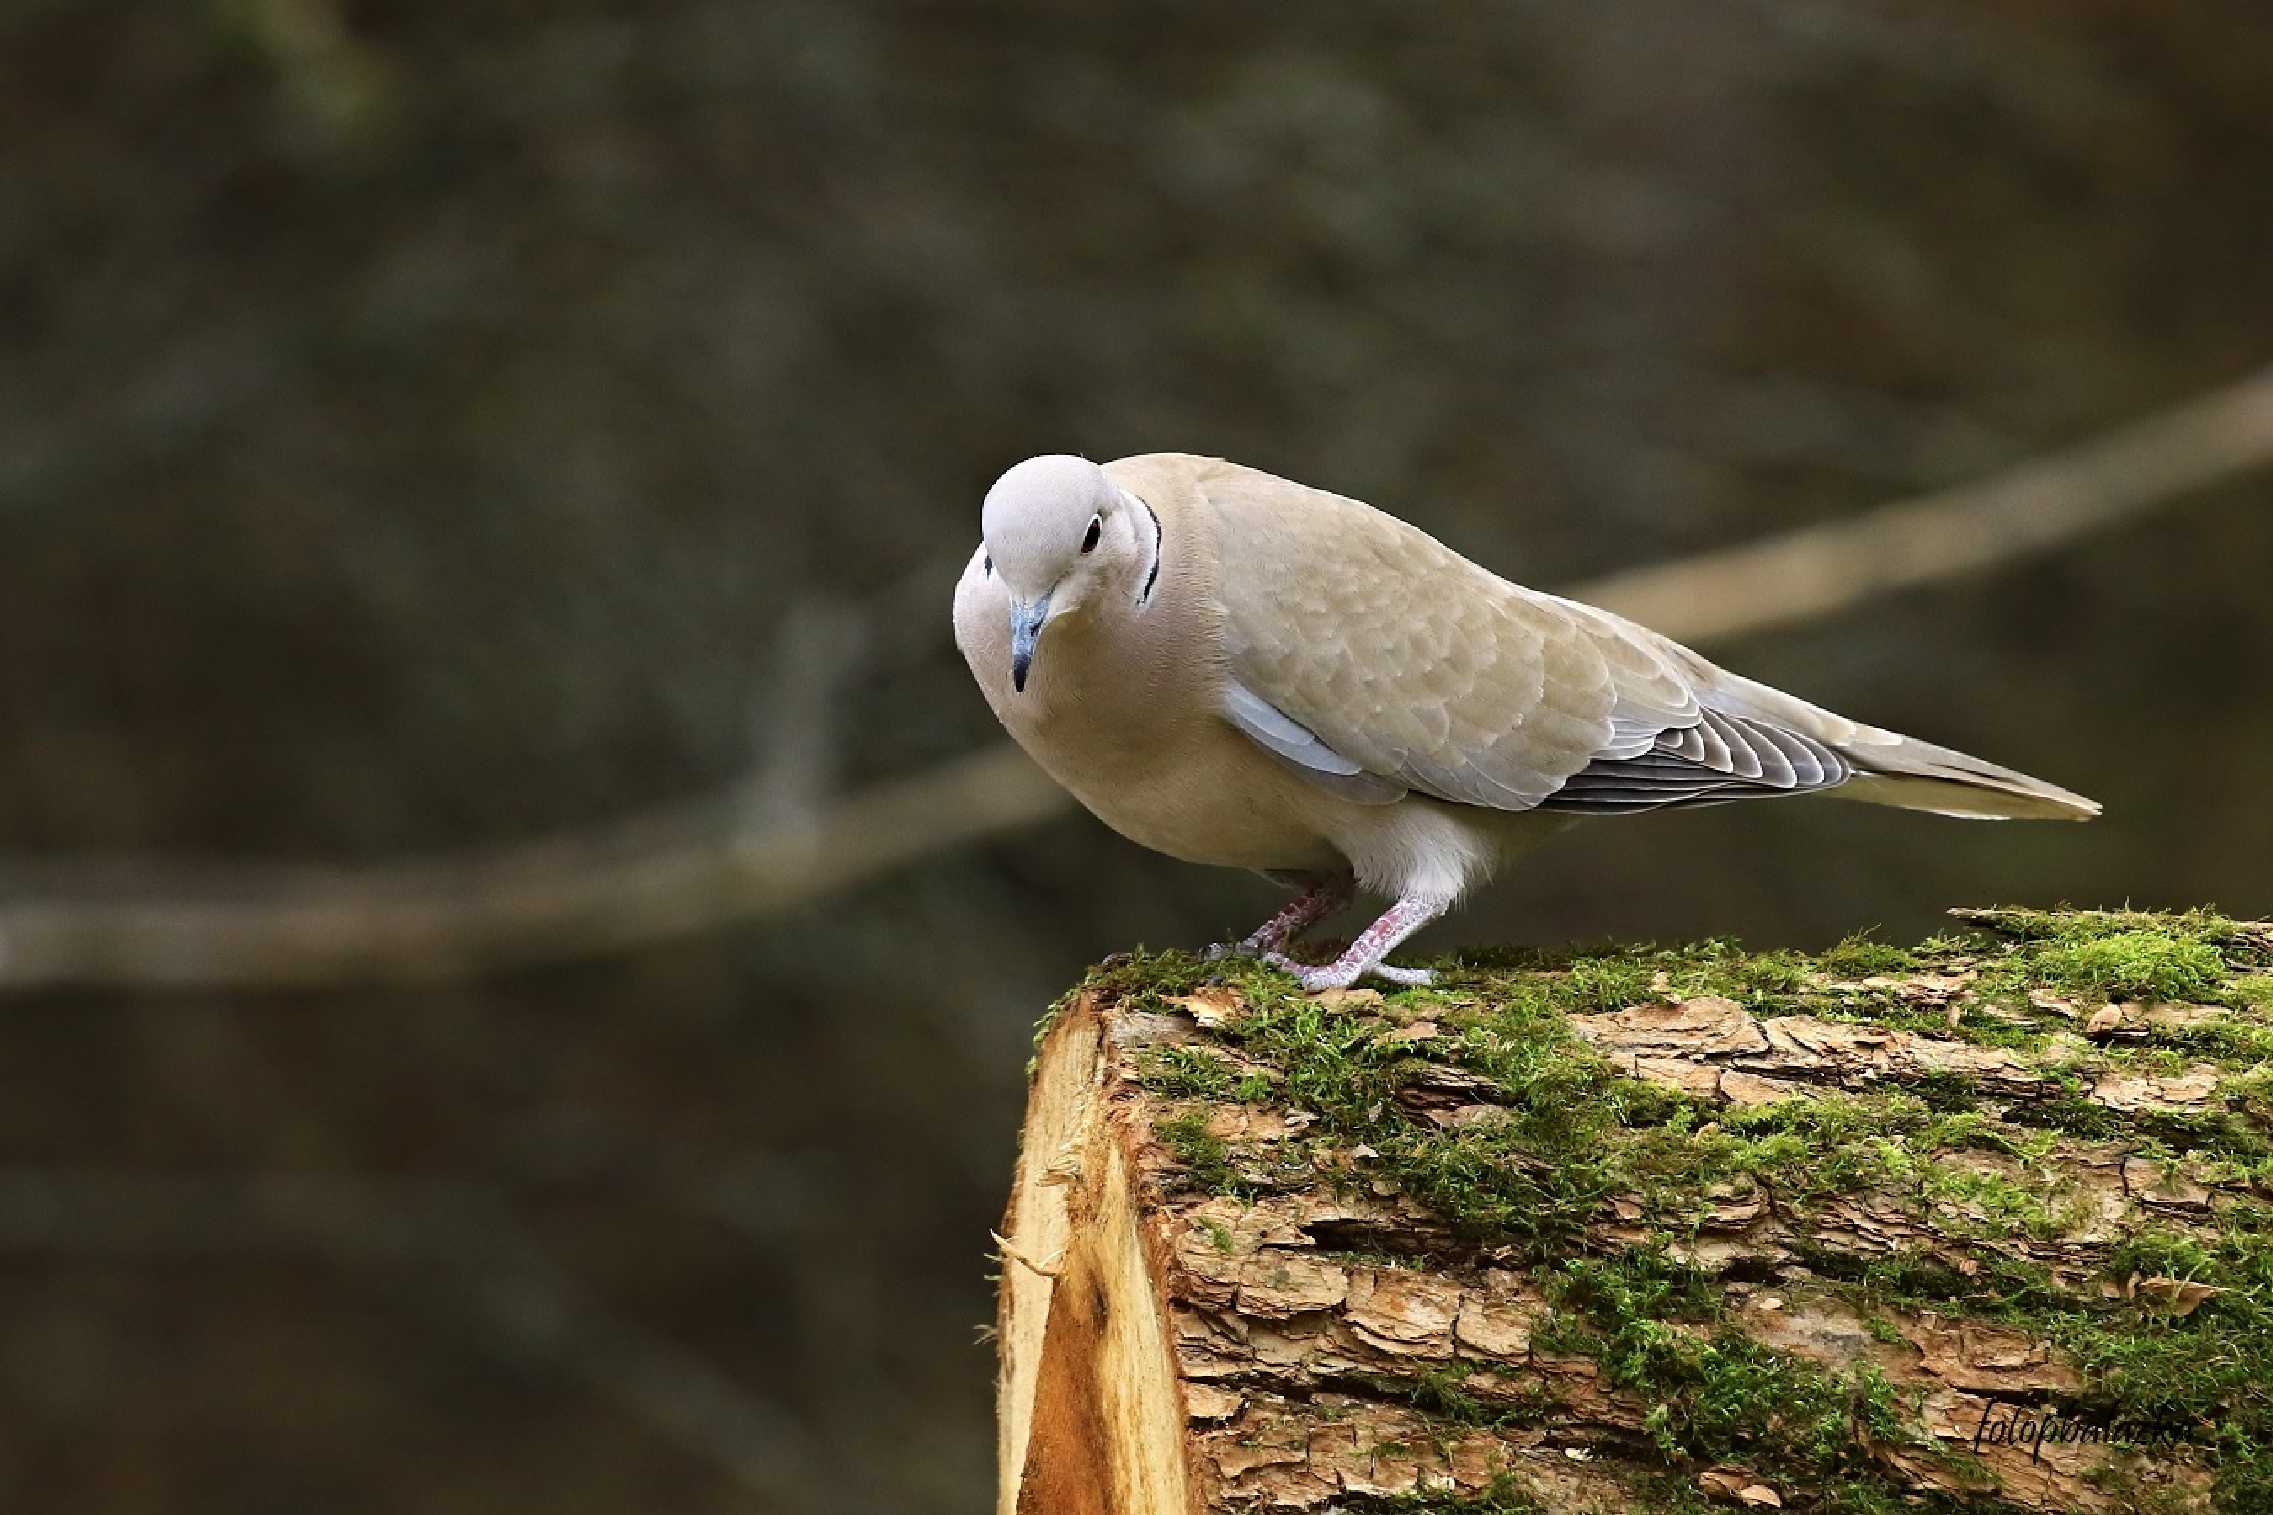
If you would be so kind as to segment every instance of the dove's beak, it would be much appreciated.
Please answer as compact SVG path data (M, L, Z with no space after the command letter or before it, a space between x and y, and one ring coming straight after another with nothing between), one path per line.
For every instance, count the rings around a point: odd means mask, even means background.
M1049 595L1045 594L1030 602L1024 603L1013 602L1010 613L1012 678L1015 690L1022 692L1026 684L1038 637L1050 611Z

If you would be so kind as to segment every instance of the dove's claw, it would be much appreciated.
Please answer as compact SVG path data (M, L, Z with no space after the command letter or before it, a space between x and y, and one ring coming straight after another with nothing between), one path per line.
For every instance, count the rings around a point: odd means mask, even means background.
M1293 974L1308 992L1346 988L1368 974L1402 986L1426 985L1434 980L1429 970L1388 966L1382 959L1408 937L1444 912L1445 902L1416 898L1399 900L1352 943L1336 961L1323 965L1304 965L1275 950L1261 954L1263 961Z
M1328 989L1347 988L1358 974L1345 968L1342 962L1322 965L1306 964L1295 960L1280 952L1273 951L1262 954L1262 961L1295 977L1305 991L1313 993Z

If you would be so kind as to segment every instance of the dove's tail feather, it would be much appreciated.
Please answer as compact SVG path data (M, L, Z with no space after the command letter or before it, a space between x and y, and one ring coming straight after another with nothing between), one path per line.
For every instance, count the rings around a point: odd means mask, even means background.
M2025 774L1951 749L1906 737L1896 737L1890 742L1859 740L1836 747L1855 764L1856 773L1847 783L1826 792L1841 798L1970 819L2045 819L2088 820L2102 813L2098 802Z

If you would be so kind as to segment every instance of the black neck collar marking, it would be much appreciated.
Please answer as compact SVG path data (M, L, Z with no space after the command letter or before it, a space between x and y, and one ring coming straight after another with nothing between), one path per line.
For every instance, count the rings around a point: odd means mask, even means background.
M1156 582L1161 567L1162 527L1156 512L1146 502L1145 507L1154 527L1155 543L1154 561L1139 597L1139 607L1147 604Z

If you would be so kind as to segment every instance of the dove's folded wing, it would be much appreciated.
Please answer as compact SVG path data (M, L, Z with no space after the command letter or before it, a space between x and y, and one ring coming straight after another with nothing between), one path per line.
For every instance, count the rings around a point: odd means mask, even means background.
M1675 643L1605 612L1506 582L1406 523L1359 503L1235 465L1211 463L1198 482L1221 526L1223 642L1231 680L1225 715L1261 745L1338 793L1365 779L1384 786L1371 797L1394 798L1397 786L1447 801L1504 810L1551 809L1618 812L1821 789L1847 781L1855 769L1830 743L1869 729L1723 672Z

